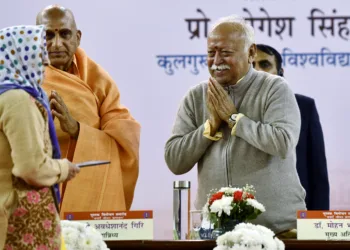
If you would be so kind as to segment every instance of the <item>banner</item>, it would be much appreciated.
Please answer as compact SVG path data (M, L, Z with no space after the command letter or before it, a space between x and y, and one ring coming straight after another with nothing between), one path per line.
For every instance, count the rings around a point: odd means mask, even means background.
M350 90L350 30L350 1L344 0L323 1L311 0L223 0L219 1L199 0L179 0L175 1L153 0L144 1L128 0L75 1L59 0L57 3L69 8L74 12L78 28L82 31L81 46L89 56L105 68L116 82L121 93L121 102L130 109L131 113L141 123L140 173L131 210L154 210L154 239L172 239L172 185L174 180L191 180L192 201L194 201L197 187L197 170L195 166L187 175L174 176L168 169L164 159L164 146L170 135L180 102L190 88L209 77L206 63L207 37L210 27L218 18L233 14L243 16L253 25L256 35L256 42L267 44L277 49L283 56L283 66L286 78L294 92L314 98L316 103L324 134L331 190L331 208L347 210L350 206L350 185L348 179L350 172L349 144L350 138L349 94ZM0 21L2 27L25 24L34 24L37 13L50 3L43 0L34 1L14 0L2 3Z

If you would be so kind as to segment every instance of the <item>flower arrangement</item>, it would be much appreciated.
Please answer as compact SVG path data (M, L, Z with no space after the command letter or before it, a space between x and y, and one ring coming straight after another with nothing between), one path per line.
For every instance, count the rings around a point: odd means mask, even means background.
M284 250L285 246L283 242L276 237L274 237L274 233L269 229L263 226L259 225L255 225L248 223L242 223L237 225L234 230L226 233L218 237L216 241L217 245L214 250L272 250Z
M109 249L103 239L101 233L92 227L86 224L74 221L62 220L61 222L62 234L65 244L67 250L109 250Z
M204 217L212 223L214 224L214 228L217 228L230 221L243 222L254 219L263 212L265 212L265 207L255 199L255 188L251 185L247 185L242 188L223 187L219 191L213 190L211 194L208 195L208 200L204 207L202 212Z

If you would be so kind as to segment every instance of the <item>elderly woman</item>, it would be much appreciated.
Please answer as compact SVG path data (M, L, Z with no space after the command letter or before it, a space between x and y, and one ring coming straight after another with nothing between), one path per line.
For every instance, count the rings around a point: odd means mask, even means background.
M47 98L39 85L43 82L44 72L44 65L48 63L48 55L46 50L45 31L44 26L18 26L0 30L0 179L0 249L38 249L43 250L50 249L60 249L61 231L59 218L55 204L57 194L51 186L72 179L79 172L79 168L66 159L60 159L60 151Z

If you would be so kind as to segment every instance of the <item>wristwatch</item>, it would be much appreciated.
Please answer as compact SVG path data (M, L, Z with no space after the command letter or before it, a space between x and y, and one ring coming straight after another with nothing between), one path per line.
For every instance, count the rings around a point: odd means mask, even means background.
M237 118L238 114L233 114L229 117L228 122L228 124L230 128L233 128L236 123Z

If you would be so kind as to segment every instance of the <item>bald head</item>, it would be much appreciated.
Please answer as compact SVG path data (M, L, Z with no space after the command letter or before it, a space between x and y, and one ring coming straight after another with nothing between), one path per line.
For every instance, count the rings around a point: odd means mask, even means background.
M75 29L77 29L77 28L74 16L71 10L62 6L58 5L51 5L44 8L44 9L37 14L36 23L37 25L41 25L44 24L45 20L48 19L61 19L65 18L70 19L71 22Z
M47 48L49 53L50 61L51 65L61 70L66 71L70 71L71 65L73 61L75 52L80 44L81 35L81 31L77 29L77 28L74 16L71 10L59 5L50 5L38 13L36 21L37 25L45 25L46 29Z

